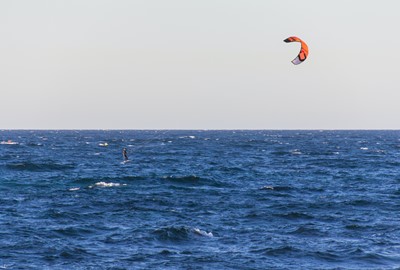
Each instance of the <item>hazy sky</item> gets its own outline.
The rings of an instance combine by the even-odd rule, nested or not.
[[[0,0],[0,129],[279,129],[400,129],[400,0],[337,0],[333,1],[299,0],[108,0]],[[286,44],[282,40],[294,34],[308,43],[310,51],[309,58],[297,67],[290,62],[300,50],[299,43]]]

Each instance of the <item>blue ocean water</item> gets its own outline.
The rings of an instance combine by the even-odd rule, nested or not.
[[[400,131],[129,131],[105,131],[0,131],[0,269],[400,269]],[[127,147],[130,162],[123,163],[122,150]]]

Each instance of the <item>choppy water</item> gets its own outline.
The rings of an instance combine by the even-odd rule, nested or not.
[[[0,146],[0,269],[400,269],[400,131],[0,131]],[[122,163],[122,147],[127,147],[131,162]]]

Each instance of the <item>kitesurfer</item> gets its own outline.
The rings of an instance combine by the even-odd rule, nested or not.
[[[129,160],[127,153],[127,149],[125,148],[123,148],[122,153],[123,157],[125,161]]]

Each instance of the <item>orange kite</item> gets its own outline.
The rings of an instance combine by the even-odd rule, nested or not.
[[[308,47],[306,43],[299,38],[294,36],[292,36],[288,38],[283,41],[287,43],[294,42],[300,42],[301,44],[301,49],[298,55],[295,59],[291,61],[294,65],[297,65],[305,61],[308,55]]]

